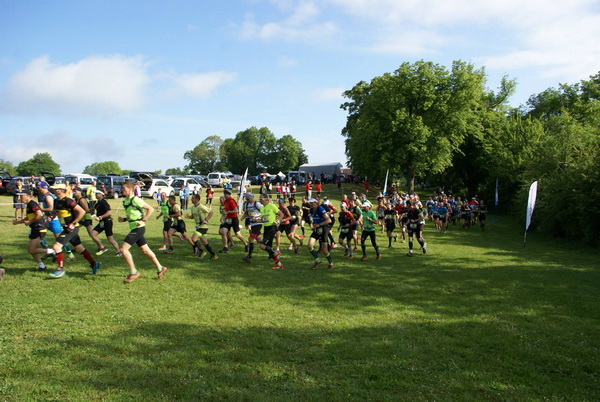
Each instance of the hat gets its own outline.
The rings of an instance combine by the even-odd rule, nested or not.
[[[285,201],[281,198],[279,198],[278,201],[278,203],[285,203]]]
[[[51,189],[55,189],[55,190],[59,189],[62,190],[66,190],[66,185],[64,184],[56,184],[52,186],[51,185]]]
[[[323,200],[327,200],[329,198],[327,196],[323,196]]]
[[[44,189],[48,189],[49,187],[48,183],[44,181],[41,181],[37,183],[37,187],[40,188]]]
[[[24,195],[28,195],[30,193],[22,192],[18,192],[14,195],[20,196]]]
[[[367,207],[372,207],[372,204],[370,202],[366,202],[362,204],[363,209],[364,208]]]
[[[224,189],[224,194],[226,194],[231,195],[232,193],[230,189]]]
[[[96,194],[100,194],[105,195],[105,193],[101,190],[96,190],[95,192]]]
[[[73,191],[83,191],[83,189],[81,187],[77,186],[73,188]]]
[[[347,204],[344,202],[343,201],[340,205],[340,207],[347,207]]]
[[[252,193],[248,192],[244,194],[244,196],[247,200],[248,199],[254,198],[254,195]]]
[[[355,193],[353,190],[352,195],[356,195],[356,191]]]
[[[318,203],[318,200],[314,198],[311,198],[307,201],[310,203],[314,203],[312,202],[317,203]]]

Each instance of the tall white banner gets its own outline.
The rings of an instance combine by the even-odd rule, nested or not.
[[[498,191],[498,179],[496,179],[495,196],[495,206],[497,207],[499,202]]]
[[[531,222],[531,218],[534,211],[537,196],[537,192],[538,182],[536,181],[532,183],[530,187],[528,200],[527,209],[526,223],[525,230],[527,231],[529,227]]]
[[[240,215],[242,213],[243,201],[244,195],[246,191],[248,168],[247,167],[240,183],[239,194],[238,209]]]
[[[384,185],[383,194],[384,196],[387,195],[387,184],[388,180],[389,168],[386,172],[386,176]]]

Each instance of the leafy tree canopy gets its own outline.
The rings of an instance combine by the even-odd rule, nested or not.
[[[49,153],[37,153],[30,159],[26,161],[20,162],[16,169],[17,174],[24,176],[31,175],[40,176],[42,171],[48,171],[57,174],[59,174],[61,170],[60,166],[54,161]]]
[[[97,162],[92,164],[85,167],[83,173],[89,174],[95,176],[112,173],[121,175],[123,172],[118,163],[113,161],[106,161],[104,162]]]

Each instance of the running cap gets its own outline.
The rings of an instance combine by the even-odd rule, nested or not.
[[[81,187],[77,186],[78,187],[74,187],[73,190],[74,191],[78,191],[82,192],[83,190]]]
[[[318,200],[314,198],[311,198],[307,201],[310,203],[318,203]]]
[[[280,198],[278,199],[278,203],[283,204],[281,203],[285,203],[284,199]]]
[[[18,196],[27,195],[29,195],[29,193],[23,192],[19,192],[15,194]]]
[[[372,204],[371,203],[367,201],[368,202],[364,202],[362,205],[363,208],[369,207],[370,209],[372,206]]]
[[[40,188],[44,189],[48,189],[49,187],[48,183],[44,181],[41,181],[37,183],[37,187]]]
[[[232,193],[230,189],[225,189],[224,191],[224,195],[225,194],[231,195]]]
[[[244,194],[244,196],[247,200],[248,199],[254,198],[254,195],[252,193],[248,192]]]
[[[325,196],[324,195],[323,200],[327,200],[328,198],[329,197]]]
[[[67,188],[65,184],[56,184],[52,186],[51,189],[60,190],[66,190],[66,188]]]
[[[105,195],[105,193],[101,190],[96,190],[95,192],[96,194],[100,194]]]

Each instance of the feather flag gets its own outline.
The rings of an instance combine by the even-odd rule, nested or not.
[[[238,210],[240,214],[242,213],[243,199],[244,195],[246,191],[246,185],[247,179],[248,169],[247,167],[240,183],[239,192]]]
[[[536,181],[531,184],[530,188],[529,193],[527,208],[526,222],[525,226],[524,247],[526,242],[526,237],[527,231],[531,223],[532,214],[533,214],[535,206],[537,195],[538,182]]]
[[[383,194],[384,196],[387,195],[387,184],[388,180],[389,168],[386,172],[385,183],[384,182]]]

